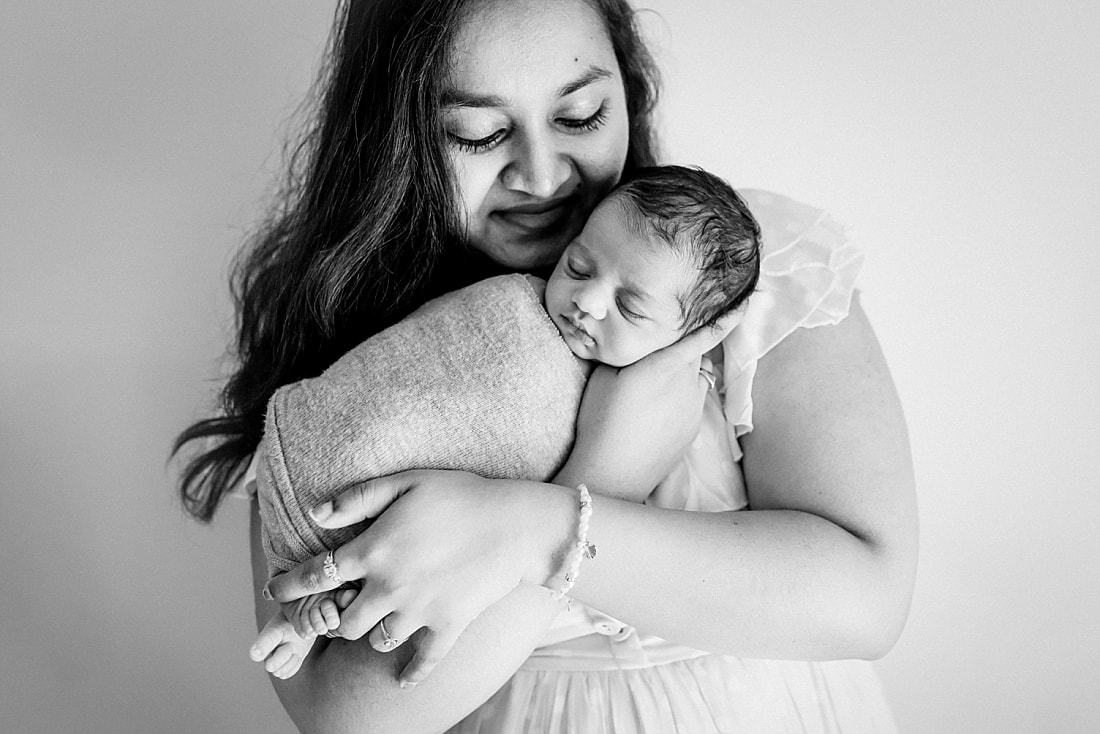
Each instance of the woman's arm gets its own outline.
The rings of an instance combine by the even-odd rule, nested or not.
[[[743,464],[752,511],[714,514],[664,511],[596,498],[589,534],[600,550],[596,560],[587,561],[573,592],[578,599],[653,634],[707,650],[751,657],[814,659],[879,657],[889,650],[904,626],[915,576],[917,531],[914,482],[907,434],[900,405],[878,343],[857,299],[848,318],[836,326],[797,330],[760,361],[754,384],[754,430],[742,439]],[[571,467],[574,482],[584,477],[583,468]]]
[[[437,731],[454,723],[494,693],[531,653],[563,606],[541,587],[521,584],[487,607],[463,630],[453,649],[440,647],[440,663],[418,658],[420,680],[431,669],[433,674],[411,691],[398,688],[399,675],[413,657],[433,648],[422,635],[390,652],[378,652],[362,637],[377,621],[361,611],[361,602],[342,612],[340,633],[356,641],[320,639],[298,674],[289,680],[272,679],[283,705],[302,731]],[[598,410],[590,410],[588,463],[599,465],[585,475],[605,492],[617,491],[641,502],[696,433],[706,384],[698,375],[700,355],[719,343],[740,320],[741,313],[734,313],[651,356],[616,384],[602,385],[602,380],[614,381],[616,370],[593,380],[596,392],[609,393],[612,399],[601,402]],[[573,493],[554,488],[543,496],[557,496],[556,522],[541,519],[530,503],[540,492],[523,492],[522,521],[510,525],[527,528],[531,520],[562,546],[567,543],[575,522],[576,505]],[[266,566],[259,538],[259,517],[253,508],[251,546],[258,627],[277,611],[277,604],[259,593],[266,578]],[[639,446],[622,444],[622,435],[604,429],[622,422],[635,430],[664,437],[662,447],[633,456]],[[441,510],[456,543],[469,542],[470,529],[486,519],[484,513],[468,526],[452,517],[448,491],[427,509]],[[416,521],[424,519],[424,513],[415,509],[393,525],[412,529],[413,533],[434,543],[437,534]],[[651,401],[649,424],[621,411],[625,407],[656,393],[662,401]],[[318,578],[319,558],[283,576],[283,580]],[[558,564],[553,553],[541,558],[536,574],[549,575]],[[340,569],[345,578],[355,578],[351,565],[341,562]],[[498,557],[509,555],[499,547],[491,547],[488,554]],[[475,578],[487,570],[485,565],[473,568]],[[395,514],[390,511],[380,523],[392,522]],[[512,535],[524,542],[523,531]],[[613,460],[601,461],[601,452]],[[455,576],[444,568],[445,577]],[[404,563],[386,563],[392,568]]]
[[[597,558],[585,561],[572,595],[649,633],[703,649],[749,657],[824,659],[881,656],[891,647],[905,621],[915,572],[916,518],[912,470],[904,421],[890,376],[872,331],[857,301],[840,325],[797,331],[760,361],[754,388],[756,430],[742,441],[752,512],[698,513],[664,510],[597,496],[588,537],[599,547]],[[465,585],[451,586],[432,599],[437,579],[461,574],[472,581],[485,571],[483,562],[464,563],[462,569],[441,560],[469,551],[467,529],[489,521],[501,543],[484,554],[521,556],[533,579],[543,576],[576,527],[576,490],[520,482],[477,480],[436,472],[388,483],[406,493],[382,516],[409,530],[400,564],[379,562],[398,537],[378,521],[340,563],[345,577],[372,577],[385,592],[371,602],[369,588],[356,599],[360,609],[401,609],[401,594],[417,595],[422,625],[450,624],[468,598]],[[536,642],[554,611],[544,590],[522,586],[478,616],[434,672],[413,691],[399,691],[392,679],[406,658],[380,661],[369,645],[340,643],[323,651],[298,684],[307,689],[283,700],[294,718],[320,724],[327,716],[351,727],[373,716],[405,731],[418,716],[459,717],[507,677]],[[271,582],[276,599],[287,600],[318,590],[319,557]],[[574,452],[560,480],[571,484],[608,473],[598,454]],[[375,626],[379,615],[366,612],[351,622],[356,637]],[[416,523],[432,523],[431,544],[417,538]],[[497,678],[471,691],[481,669]],[[500,643],[513,639],[507,650],[484,641],[501,630]],[[529,527],[532,537],[516,542],[514,526]],[[508,611],[505,606],[526,589],[532,593]],[[431,693],[429,703],[401,695]],[[449,494],[464,497],[456,503],[438,501]],[[544,615],[522,619],[533,609]]]
[[[409,734],[444,731],[483,702],[504,683],[534,649],[561,608],[543,589],[523,585],[478,616],[429,678],[412,689],[402,690],[397,685],[398,674],[412,657],[418,638],[389,653],[379,653],[365,642],[320,637],[297,675],[287,680],[270,677],[277,694],[298,729],[305,734],[315,732],[361,734],[400,732]],[[260,542],[258,509],[253,501],[251,516],[251,552],[257,624],[258,629],[278,610],[278,603],[264,599],[260,592],[267,579],[266,563]]]
[[[797,331],[761,361],[755,378],[756,428],[743,443],[744,465],[753,512],[699,513],[657,509],[607,497],[595,498],[589,538],[600,548],[596,559],[584,562],[574,597],[652,634],[702,649],[750,657],[820,659],[882,656],[893,644],[906,618],[915,571],[916,519],[912,470],[904,421],[889,373],[867,320],[856,301],[850,317],[838,325]],[[349,637],[363,635],[391,610],[406,611],[414,625],[454,629],[522,578],[553,586],[550,569],[576,529],[576,490],[504,480],[493,481],[445,472],[417,472],[367,482],[370,511],[350,504],[334,527],[373,515],[399,496],[370,530],[341,549],[344,578],[375,577],[381,591],[359,595],[347,615]],[[270,582],[275,597],[286,601],[319,589],[320,557]],[[607,475],[608,454],[593,453],[575,449],[560,479],[569,485]],[[621,403],[613,412],[627,436],[652,419],[644,402],[633,419]]]

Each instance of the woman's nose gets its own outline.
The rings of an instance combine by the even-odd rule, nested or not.
[[[566,183],[572,174],[572,167],[566,155],[559,150],[550,136],[526,136],[519,147],[516,158],[502,171],[502,179],[505,186],[510,189],[523,192],[539,198],[550,198]]]
[[[580,287],[575,292],[573,298],[574,303],[580,311],[598,321],[603,320],[607,314],[607,309],[604,301],[595,287]]]

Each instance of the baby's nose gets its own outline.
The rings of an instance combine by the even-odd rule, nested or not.
[[[590,290],[584,289],[575,294],[574,302],[580,311],[596,320],[603,320],[608,312],[601,298]]]

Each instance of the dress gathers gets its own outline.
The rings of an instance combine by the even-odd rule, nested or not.
[[[451,730],[449,734],[673,734],[713,734],[791,732],[895,732],[896,728],[871,663],[857,660],[818,662],[754,659],[711,654],[662,640],[576,602],[560,615],[534,653],[498,692]],[[752,384],[759,358],[797,329],[838,323],[848,315],[855,279],[862,264],[862,254],[850,244],[846,231],[824,212],[779,195],[753,190],[739,191],[761,225],[764,251],[757,290],[750,298],[742,322],[711,355],[718,381],[707,397],[700,433],[676,467],[645,502],[669,509],[710,512],[746,509],[747,503],[738,438],[752,430]]]

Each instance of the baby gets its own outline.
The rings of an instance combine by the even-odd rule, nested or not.
[[[642,168],[623,180],[594,210],[584,227],[564,251],[545,287],[543,306],[569,349],[580,359],[620,367],[630,365],[740,306],[756,287],[760,258],[760,229],[742,199],[722,179],[698,169],[675,166]],[[317,636],[338,629],[339,611],[351,603],[357,592],[346,588],[317,594],[287,605],[268,622],[249,651],[253,661],[264,661],[267,670],[284,679],[296,673]]]

